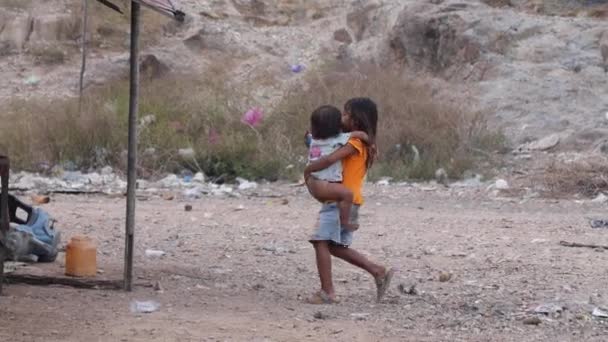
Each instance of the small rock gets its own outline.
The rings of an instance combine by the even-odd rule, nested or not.
[[[237,211],[242,211],[246,209],[244,205],[240,205],[233,210]]]
[[[344,28],[335,31],[333,35],[334,39],[335,40],[339,42],[347,44],[347,45],[352,43],[354,41],[353,40],[349,32]]]
[[[324,320],[331,318],[326,314],[320,311],[318,311],[314,313],[313,316],[315,319]]]
[[[32,202],[37,205],[47,204],[50,202],[50,198],[49,196],[39,195],[33,195],[31,198]]]
[[[538,325],[542,322],[539,317],[531,316],[533,317],[528,317],[523,320],[523,324],[528,325]]]
[[[167,201],[171,201],[174,200],[175,196],[172,194],[164,194],[163,193],[162,198]]]
[[[157,292],[163,293],[164,291],[164,290],[160,282],[161,281],[156,281],[154,285],[154,290]]]
[[[399,290],[402,294],[411,295],[418,295],[418,292],[415,284],[408,286],[404,284],[399,284],[398,288]]]
[[[560,136],[557,134],[553,134],[538,140],[522,145],[517,148],[516,152],[537,151],[545,151],[550,149],[558,145],[560,141]]]
[[[435,171],[435,178],[436,180],[439,184],[448,185],[448,175],[445,169],[441,168],[440,168]]]
[[[447,282],[452,279],[452,274],[447,272],[441,272],[439,276],[439,281],[442,282]]]
[[[184,207],[184,209],[187,213],[188,212],[192,211],[193,207],[192,209],[192,205],[188,204],[187,203]]]

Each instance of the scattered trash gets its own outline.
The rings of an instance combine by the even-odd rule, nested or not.
[[[202,183],[206,182],[205,181],[205,175],[201,172],[197,172],[194,176],[192,180],[195,182]]]
[[[187,213],[188,212],[192,211],[193,207],[192,209],[192,205],[188,204],[187,203],[184,207],[184,209]]]
[[[233,210],[237,211],[242,211],[246,209],[244,205],[239,205],[238,207]]]
[[[22,202],[17,198],[9,194],[8,199],[8,206],[9,210],[8,215],[10,222],[9,229],[4,238],[3,244],[8,254],[8,260],[34,262],[51,262],[55,260],[58,253],[58,245],[62,236],[54,227],[55,220],[45,211],[39,208],[33,207]],[[27,214],[25,217],[18,217],[17,211]]]
[[[174,174],[170,174],[158,182],[160,186],[167,188],[171,188],[179,186],[180,184],[179,178]]]
[[[166,254],[164,251],[158,250],[146,249],[145,252],[146,257],[152,258],[157,257],[161,257],[165,255]]]
[[[34,75],[29,76],[24,82],[27,85],[35,86],[36,85],[40,82],[40,78]]]
[[[193,178],[193,173],[189,170],[183,170],[181,173],[182,181],[185,183],[191,183]]]
[[[596,307],[592,312],[592,316],[600,318],[608,318],[608,311],[601,309]]]
[[[394,178],[390,177],[384,177],[380,179],[376,184],[382,186],[386,186],[390,185],[390,181]]]
[[[263,111],[259,108],[255,107],[250,109],[244,114],[242,120],[240,121],[250,126],[255,127],[261,123],[263,119]]]
[[[305,70],[305,66],[301,64],[292,64],[294,65],[290,65],[290,70],[294,73],[299,73]]]
[[[447,282],[452,279],[452,274],[447,272],[441,272],[439,276],[439,281],[442,282]]]
[[[172,194],[164,194],[163,193],[162,198],[167,201],[171,201],[174,200],[175,196]]]
[[[565,308],[561,305],[552,303],[545,303],[547,304],[542,304],[536,307],[533,311],[534,313],[541,314],[554,317],[559,317],[563,312]]]
[[[350,316],[357,321],[363,321],[367,319],[370,315],[369,313],[352,313]]]
[[[154,289],[156,292],[163,293],[164,291],[164,290],[161,283],[159,282],[161,281],[156,281],[154,285]]]
[[[152,313],[156,311],[160,308],[160,303],[159,303],[155,301],[139,301],[136,300],[132,301],[130,306],[131,312],[136,313]]]
[[[589,221],[591,228],[597,229],[598,228],[608,228],[608,220],[596,219],[591,219]]]
[[[187,189],[183,191],[183,196],[189,199],[198,199],[202,197],[202,195],[206,192],[201,187],[197,186],[197,187]]]
[[[497,179],[494,185],[496,189],[501,190],[507,190],[509,189],[509,185],[507,181],[503,179]]]
[[[414,296],[419,294],[416,288],[416,285],[414,284],[408,286],[404,284],[399,284],[398,286],[398,290],[403,294],[410,295],[414,295]]]
[[[46,204],[47,204],[50,202],[50,198],[49,196],[39,195],[32,195],[31,198],[32,202],[37,205]]]
[[[523,320],[523,324],[528,325],[538,325],[542,322],[540,318],[533,316],[532,317],[528,317]]]
[[[238,188],[238,189],[242,191],[245,190],[253,189],[257,188],[258,184],[256,182],[252,182],[242,178],[238,177],[237,176],[236,181],[239,183]]]
[[[599,203],[602,204],[608,202],[608,196],[602,193],[598,194],[591,202],[595,203]]]

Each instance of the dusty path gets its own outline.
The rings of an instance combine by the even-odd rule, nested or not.
[[[305,241],[314,221],[315,205],[303,189],[286,186],[266,186],[256,190],[260,196],[277,195],[281,198],[255,196],[236,198],[210,197],[191,202],[194,210],[185,213],[183,201],[152,198],[138,202],[136,274],[138,283],[162,284],[163,293],[139,286],[133,293],[10,285],[0,299],[0,340],[21,341],[459,341],[603,341],[608,333],[608,321],[591,317],[594,306],[608,306],[608,253],[590,249],[561,247],[558,241],[565,240],[608,245],[608,230],[590,229],[585,217],[607,215],[603,206],[584,202],[544,200],[492,199],[476,189],[450,190],[403,186],[386,187],[368,186],[368,201],[362,213],[362,225],[354,247],[401,269],[386,300],[380,304],[373,303],[374,287],[368,275],[339,261],[334,264],[336,286],[343,301],[341,305],[318,307],[302,304],[301,298],[316,289],[317,283],[312,249]],[[46,208],[59,219],[65,238],[76,233],[87,233],[99,241],[99,264],[106,277],[120,277],[122,265],[124,198],[56,196]],[[523,325],[527,311],[547,302],[567,307],[561,314],[541,317],[540,326]],[[163,305],[153,314],[132,314],[128,307],[132,299],[155,299]],[[145,248],[165,250],[167,255],[156,260],[144,257]],[[416,285],[418,295],[401,294],[398,285]],[[439,282],[440,271],[454,274],[449,282]],[[63,262],[62,254],[54,267],[59,268]],[[314,318],[319,311],[325,319]]]

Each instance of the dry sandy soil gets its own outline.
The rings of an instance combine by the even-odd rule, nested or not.
[[[585,202],[489,197],[480,189],[436,189],[420,186],[367,186],[368,201],[362,212],[362,227],[357,235],[354,247],[382,262],[400,268],[389,294],[381,304],[374,303],[374,286],[368,275],[340,261],[334,262],[334,278],[343,303],[331,306],[312,306],[301,301],[318,287],[312,249],[306,241],[314,222],[316,206],[303,189],[284,185],[265,185],[249,197],[209,197],[190,202],[152,198],[138,201],[136,253],[136,287],[133,292],[70,289],[57,286],[43,287],[9,284],[0,300],[0,341],[431,341],[604,341],[608,333],[608,321],[592,317],[591,310],[608,304],[607,252],[559,246],[560,240],[608,245],[608,230],[590,228],[586,218],[605,215],[605,206]],[[65,238],[83,232],[98,240],[98,264],[106,278],[120,278],[122,265],[124,198],[57,195],[46,207],[58,220]],[[160,301],[160,310],[150,314],[132,314],[129,303],[135,299]],[[561,314],[546,315],[529,313],[539,304],[555,303],[566,307]],[[146,248],[165,250],[168,255],[154,259],[144,257]],[[38,266],[60,272],[64,257],[62,253],[55,264]],[[539,326],[522,324],[524,319],[535,315],[542,320]],[[398,288],[416,285],[417,294],[404,294]],[[440,271],[454,274],[448,282],[439,282]],[[162,293],[144,285],[158,282],[162,284]],[[187,202],[194,207],[189,213],[183,210]]]

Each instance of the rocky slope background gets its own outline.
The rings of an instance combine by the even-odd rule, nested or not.
[[[326,96],[309,91],[318,86],[316,79],[322,74],[323,86],[351,82],[344,74],[357,74],[361,83],[367,77],[393,99],[405,91],[400,103],[379,101],[381,109],[394,112],[396,106],[407,107],[409,102],[416,102],[414,94],[424,94],[429,102],[483,114],[484,125],[506,139],[490,139],[492,147],[482,154],[501,155],[494,159],[509,160],[499,172],[534,173],[530,170],[561,160],[601,159],[608,150],[608,91],[607,56],[601,52],[608,36],[608,1],[541,0],[465,1],[441,0],[335,0],[218,0],[205,2],[182,0],[173,2],[189,16],[182,25],[148,11],[144,15],[142,69],[145,83],[181,75],[188,75],[207,85],[226,86],[246,99],[236,112],[255,105],[270,113],[284,107],[286,98],[315,96],[306,105],[363,94],[368,88],[341,89],[341,96]],[[20,101],[61,101],[78,95],[79,47],[82,41],[81,2],[69,0],[2,0],[0,19],[0,98],[9,108]],[[87,37],[89,52],[86,80],[87,90],[125,79],[128,66],[128,15],[122,16],[96,3],[91,3],[92,16]],[[387,153],[412,141],[414,133],[408,133],[407,138],[389,140],[383,148]],[[425,84],[412,92],[398,84],[400,79],[409,84],[420,82]],[[406,126],[408,118],[391,115],[391,123]],[[389,74],[386,82],[374,78],[372,74]],[[128,11],[127,1],[115,2]],[[214,133],[206,129],[208,141]],[[8,127],[11,119],[1,124]],[[440,162],[432,168],[444,167]]]

